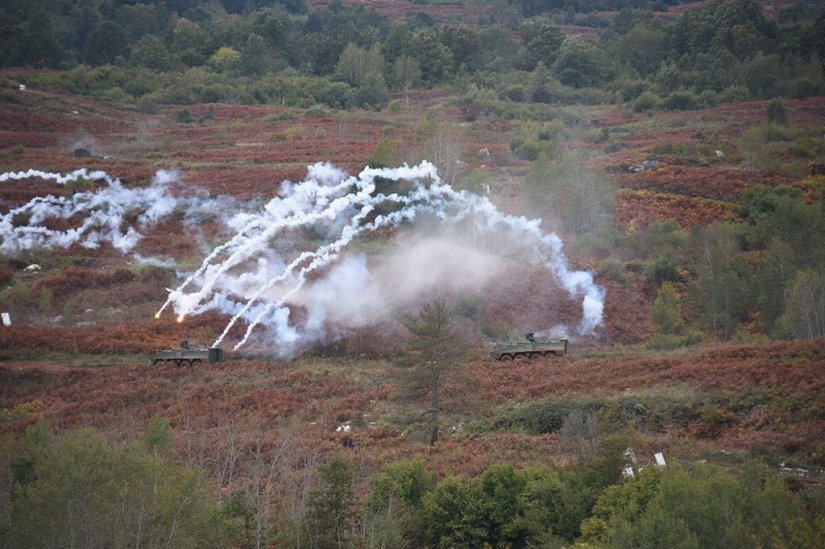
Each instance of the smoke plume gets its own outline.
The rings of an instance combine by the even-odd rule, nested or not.
[[[547,333],[588,336],[603,324],[604,289],[595,284],[590,272],[570,270],[559,236],[541,232],[540,220],[502,214],[487,198],[465,191],[457,191],[440,179],[434,165],[426,163],[392,169],[365,169],[355,177],[326,162],[310,165],[304,182],[283,182],[280,194],[264,204],[242,204],[228,197],[209,198],[202,193],[182,198],[170,188],[179,178],[176,172],[158,171],[148,187],[127,188],[104,172],[80,169],[67,175],[33,170],[0,174],[0,183],[37,178],[63,185],[80,180],[103,182],[103,186],[66,196],[40,196],[0,216],[0,254],[10,255],[26,250],[75,245],[94,248],[106,243],[144,263],[169,266],[169,260],[139,256],[133,249],[149,228],[177,211],[183,211],[184,220],[217,213],[231,236],[207,253],[200,266],[188,274],[160,307],[158,317],[171,307],[179,319],[217,309],[231,318],[213,345],[220,345],[239,321],[246,326],[243,335],[234,344],[235,350],[247,344],[253,334],[284,356],[306,345],[334,337],[348,329],[369,326],[409,308],[427,296],[447,292],[460,295],[480,291],[500,274],[502,257],[486,245],[487,241],[504,242],[508,255],[543,265],[571,298],[581,302],[581,319],[573,326],[558,325]],[[386,247],[388,240],[367,238],[380,229],[393,229],[392,251],[375,251],[379,241]],[[54,219],[72,219],[73,229],[51,230],[43,222]],[[125,227],[127,214],[133,222]]]

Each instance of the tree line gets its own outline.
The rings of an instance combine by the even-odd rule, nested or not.
[[[440,23],[422,12],[395,20],[361,4],[350,6],[335,1],[327,7],[309,10],[301,0],[221,0],[218,14],[214,4],[194,0],[45,2],[13,0],[0,7],[0,50],[5,52],[0,65],[73,69],[74,76],[44,82],[119,101],[133,101],[145,97],[164,103],[235,101],[254,103],[278,102],[300,106],[322,103],[334,108],[384,107],[388,91],[464,82],[484,88],[497,100],[534,103],[579,102],[627,102],[639,110],[658,108],[690,109],[709,106],[719,102],[781,96],[804,97],[825,92],[822,65],[825,55],[825,18],[804,4],[789,6],[770,19],[753,0],[714,0],[669,22],[654,15],[661,2],[608,0],[479,4],[475,25]],[[597,34],[566,37],[559,25],[573,22],[593,26]],[[619,10],[596,20],[577,20],[596,10]],[[320,79],[307,86],[280,84],[302,78]],[[147,78],[145,72],[169,74],[163,78]]]

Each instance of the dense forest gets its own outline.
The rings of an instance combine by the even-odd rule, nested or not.
[[[0,311],[11,311],[14,322],[0,327],[0,548],[71,546],[370,548],[825,547],[825,110],[825,9],[817,2],[634,0],[5,0],[0,7],[0,246]],[[207,346],[227,323],[214,309],[179,320],[152,315],[173,290],[226,235],[220,217],[236,207],[247,215],[324,160],[357,174],[366,166],[386,169],[431,160],[444,182],[560,236],[570,264],[603,288],[605,323],[586,336],[570,335],[570,353],[563,357],[493,362],[489,349],[581,311],[544,268],[522,258],[517,245],[458,226],[456,240],[492,252],[500,269],[480,293],[424,292],[386,316],[280,354],[263,345],[219,364],[146,366],[145,355],[189,337]],[[59,188],[23,172],[31,168],[67,173],[85,167],[122,177],[115,191],[156,189],[158,168],[175,170],[174,192],[218,205],[192,216],[179,205],[155,225],[142,225],[138,212],[96,202],[92,211],[117,213],[114,229],[144,231],[133,255],[123,254],[111,244],[16,248],[3,240],[22,227],[36,234],[71,232],[84,223],[83,210],[58,220],[36,210],[46,193],[61,206],[106,188],[86,172]],[[400,225],[355,238],[354,253],[380,260],[418,236]],[[321,222],[277,237],[283,257],[326,240]],[[412,184],[378,179],[382,189],[407,197]],[[306,301],[291,310],[295,327],[312,316]],[[374,217],[400,208],[383,202]]]
[[[754,1],[714,1],[675,17],[660,17],[667,3],[642,1],[560,2],[474,2],[472,18],[433,18],[424,10],[393,19],[367,6],[336,3],[311,9],[303,1],[265,2],[129,1],[35,2],[12,0],[0,8],[2,66],[68,69],[59,75],[27,75],[32,82],[151,109],[158,104],[212,102],[271,103],[308,107],[316,103],[337,109],[387,106],[388,91],[450,84],[466,92],[468,101],[477,98],[476,111],[500,107],[499,103],[630,103],[636,110],[705,108],[723,102],[782,96],[800,98],[824,93],[823,66],[825,62],[825,18],[810,5],[790,5],[768,19]],[[578,25],[581,35],[565,35],[563,25]]]

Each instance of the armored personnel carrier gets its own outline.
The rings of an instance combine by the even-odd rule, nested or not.
[[[152,365],[154,365],[164,362],[172,362],[178,366],[192,366],[200,364],[204,362],[213,363],[224,361],[224,354],[223,349],[218,347],[210,348],[191,348],[188,340],[182,340],[178,349],[163,350],[153,354],[148,357]]]
[[[495,360],[505,361],[523,357],[532,358],[547,356],[561,356],[566,354],[568,349],[568,340],[564,338],[554,340],[542,341],[535,338],[533,333],[525,334],[526,342],[507,345],[496,349],[490,353]]]

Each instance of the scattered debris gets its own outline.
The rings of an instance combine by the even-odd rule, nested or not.
[[[19,84],[19,91],[26,91],[26,85],[24,84]]]
[[[716,150],[715,153],[718,158],[721,158],[725,156],[723,151],[721,150]]]
[[[11,318],[9,313],[8,312],[4,312],[0,315],[2,318],[2,322],[4,326],[11,326]]]
[[[655,160],[646,160],[640,164],[631,166],[628,169],[629,172],[634,173],[638,173],[645,170],[653,168],[659,165],[661,161]]]
[[[341,433],[349,433],[351,430],[351,423],[352,422],[348,421],[336,428],[336,432]]]
[[[29,264],[24,270],[24,271],[29,272],[38,272],[42,270],[41,266],[37,264]]]
[[[657,452],[654,456],[656,461],[656,465],[659,467],[665,467],[666,465],[665,459],[662,452]]]
[[[73,153],[74,157],[79,158],[90,158],[91,156],[91,151],[85,148],[76,148],[78,149],[74,149]]]
[[[478,151],[477,156],[480,160],[486,158],[490,156],[490,152],[487,148],[483,148]]]
[[[635,475],[632,467],[630,466],[625,466],[622,471],[624,479],[625,478],[634,478]]]

